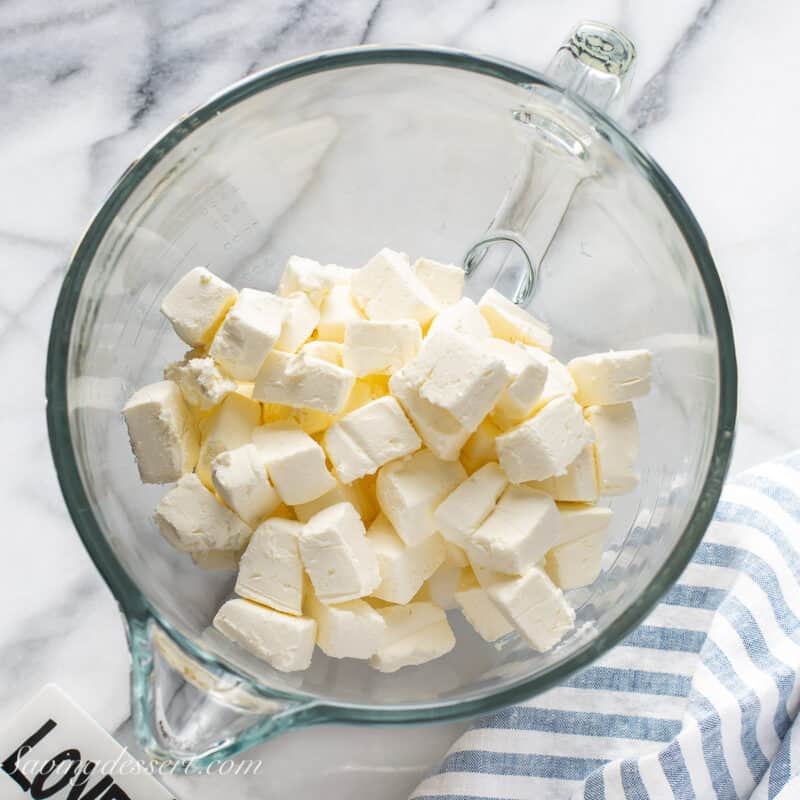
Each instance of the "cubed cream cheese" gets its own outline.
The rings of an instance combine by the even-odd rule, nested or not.
[[[409,602],[419,590],[425,580],[432,576],[445,560],[445,545],[443,539],[437,534],[428,537],[415,546],[405,544],[396,533],[388,519],[383,515],[379,515],[369,528],[367,535],[368,540],[377,557],[381,576],[381,583],[373,592],[373,596],[392,603],[404,604]]]
[[[442,459],[452,461],[458,458],[459,453],[469,438],[470,432],[465,428],[448,412],[420,396],[418,389],[407,377],[398,372],[390,380],[392,394],[398,399],[409,416],[422,439],[430,450]]]
[[[322,303],[320,318],[317,328],[319,338],[323,340],[329,340],[341,343],[344,341],[347,326],[353,322],[363,319],[363,315],[356,305],[352,295],[351,289],[348,284],[341,284],[333,287]]]
[[[320,318],[320,311],[312,302],[307,295],[301,292],[296,292],[285,298],[286,307],[287,311],[279,337],[274,345],[277,350],[293,353],[297,351],[311,335],[317,326]]]
[[[240,380],[251,381],[256,377],[263,362],[278,340],[288,312],[288,300],[266,292],[250,289],[243,289],[211,342],[209,354],[228,374]]]
[[[416,602],[404,606],[393,605],[377,609],[386,622],[386,629],[381,646],[371,658],[369,664],[380,672],[391,673],[403,667],[422,664],[446,654],[455,647],[455,638],[442,609],[430,603]]]
[[[312,340],[302,346],[301,352],[308,356],[327,361],[338,366],[343,366],[343,344],[338,342],[318,340]]]
[[[542,653],[552,648],[569,632],[574,629],[575,613],[558,588],[541,568],[534,567],[524,575],[516,578],[497,576],[487,581],[479,576],[480,583],[487,591],[490,599],[513,624],[532,648]]]
[[[253,397],[263,402],[316,410],[338,415],[344,409],[356,378],[351,372],[326,361],[301,353],[292,355],[273,350],[266,358],[256,378]]]
[[[253,433],[253,441],[266,465],[269,476],[282,501],[293,506],[317,499],[336,486],[336,482],[327,468],[324,452],[319,444],[306,433],[294,425],[285,423],[272,423],[257,428]]]
[[[520,342],[538,347],[549,352],[552,345],[552,338],[547,325],[530,314],[494,289],[488,289],[478,303],[478,307],[489,325],[493,336],[512,342]]]
[[[592,430],[585,422],[581,408],[572,397],[565,396],[554,399],[532,417],[496,439],[496,448],[499,462],[511,482],[518,483],[536,480],[540,481],[566,472],[567,468],[577,457],[587,442],[592,440]]]
[[[454,460],[468,438],[492,408],[508,382],[509,376],[502,360],[488,353],[472,340],[449,329],[443,329],[427,336],[417,358],[394,374],[389,381],[390,391],[400,400],[427,446],[442,459]]]
[[[546,552],[558,542],[561,523],[557,507],[550,496],[527,487],[511,485],[506,489],[492,512],[468,540],[466,548],[471,563],[502,573],[521,575],[543,558]]]
[[[361,480],[348,485],[337,481],[335,487],[318,498],[306,503],[295,505],[294,510],[297,519],[302,522],[306,522],[317,513],[327,507],[343,502],[349,502],[355,507],[365,524],[369,524],[375,517],[377,513],[377,503]]]
[[[356,509],[349,503],[338,503],[319,512],[307,522],[300,536],[300,551],[305,569],[311,580],[317,598],[323,602],[337,604],[369,595],[377,588],[381,580],[377,558],[366,537],[365,527]]]
[[[488,463],[497,461],[496,444],[496,438],[503,432],[490,418],[483,420],[476,430],[465,443],[461,451],[460,460],[469,473],[473,473]]]
[[[651,355],[648,350],[630,350],[626,351],[614,351],[579,357],[570,361],[567,366],[577,386],[576,398],[581,405],[611,405],[630,401],[647,394],[650,389]]]
[[[249,526],[254,528],[280,505],[281,500],[269,480],[264,462],[257,449],[251,442],[238,448],[221,453],[211,462],[211,479],[215,490],[224,503],[244,520]]]
[[[343,417],[325,432],[323,443],[340,481],[348,484],[357,479],[376,472],[384,464],[412,453],[421,448],[421,440],[407,419],[397,401],[392,396],[386,396],[365,405]]]
[[[428,332],[429,336],[444,329],[451,330],[475,340],[487,339],[490,335],[489,326],[474,301],[468,298],[462,298],[453,305],[445,307],[439,312],[430,325]]]
[[[353,275],[351,282],[352,292],[357,304],[369,319],[378,320],[390,320],[413,319],[423,326],[430,322],[439,309],[439,305],[431,293],[413,272],[405,255],[388,249],[384,248]]]
[[[194,473],[182,476],[174,487],[163,496],[155,511],[155,520],[163,536],[176,549],[187,552],[214,550],[239,550],[246,544],[251,534],[251,529],[233,512],[224,506],[202,483]]]
[[[304,573],[299,548],[299,536],[304,526],[299,522],[277,518],[271,518],[262,523],[254,532],[240,560],[239,571],[234,591],[240,596],[289,614],[302,615],[304,595]]]
[[[537,359],[547,367],[547,378],[537,403],[537,409],[542,407],[555,398],[567,395],[574,396],[577,390],[575,383],[566,366],[548,353],[537,348],[529,348],[530,355]]]
[[[563,544],[596,533],[601,533],[605,536],[613,515],[612,509],[587,503],[569,503],[557,503],[561,524],[557,544]]]
[[[497,463],[488,463],[478,470],[452,491],[436,509],[434,516],[436,528],[447,541],[461,548],[466,548],[473,534],[493,511],[499,498],[508,485],[508,479]]]
[[[161,312],[169,320],[178,336],[190,346],[197,347],[209,344],[230,307],[234,304],[237,298],[237,292],[233,287],[203,267],[196,267],[183,276],[164,297],[161,306]]]
[[[343,365],[357,376],[362,377],[375,374],[390,375],[407,364],[416,357],[422,342],[422,335],[419,323],[412,320],[393,320],[389,321],[359,320],[347,324],[344,337],[343,358]]]
[[[126,423],[132,449],[135,456],[141,480],[145,483],[166,483],[176,481],[183,473],[191,472],[197,462],[199,450],[198,428],[194,418],[185,401],[177,384],[172,381],[162,381],[141,387],[125,404],[122,413]]]
[[[582,449],[574,461],[568,466],[565,474],[558,476],[554,476],[543,481],[533,481],[526,484],[534,488],[546,492],[554,497],[557,501],[580,502],[590,503],[596,501],[598,496],[598,487],[593,443],[587,443]]]
[[[222,452],[232,450],[250,442],[255,428],[260,424],[261,408],[258,402],[254,402],[236,391],[228,395],[219,407],[207,418],[200,423],[201,444],[196,473],[208,488],[212,488],[211,471],[211,462]]]
[[[164,370],[164,378],[177,384],[187,403],[202,411],[207,411],[221,403],[229,393],[237,390],[237,383],[224,375],[211,357],[196,357],[188,354],[184,361],[171,363]]]
[[[321,602],[312,594],[309,601],[309,613],[318,623],[317,644],[326,655],[333,658],[347,658],[368,659],[377,651],[385,635],[386,624],[381,614],[366,602],[359,599],[349,601],[335,605]]]
[[[514,344],[498,338],[489,338],[484,345],[488,351],[502,359],[511,378],[509,383],[498,399],[490,415],[500,427],[507,429],[529,416],[537,406],[548,377],[548,369],[546,364],[534,355],[534,349],[520,344]]]
[[[555,585],[566,591],[586,586],[594,582],[601,572],[602,558],[605,542],[605,531],[599,531],[555,547],[548,552],[545,563],[545,570]]]
[[[315,306],[318,308],[333,286],[337,283],[335,271],[311,259],[293,255],[288,259],[279,282],[278,294],[284,298],[298,292],[304,293]]]
[[[378,473],[376,488],[379,505],[401,539],[411,546],[418,544],[435,532],[434,510],[453,489],[466,478],[466,473],[459,462],[446,462],[439,459],[430,451],[423,450],[415,454],[383,466]]]
[[[594,448],[600,495],[618,495],[633,490],[639,483],[639,474],[635,467],[639,449],[639,440],[638,425],[634,408],[631,402],[606,406],[591,406],[587,408],[585,414],[594,432]]]
[[[220,608],[213,621],[213,626],[225,636],[251,653],[269,663],[274,669],[285,672],[305,670],[310,666],[317,635],[317,622],[309,617],[300,617],[282,613],[245,599],[236,598],[228,601]]]
[[[477,633],[487,642],[494,642],[513,632],[514,628],[504,616],[490,598],[488,594],[480,585],[471,569],[462,571],[455,594],[455,601],[462,611],[464,616]]]
[[[431,602],[446,611],[458,608],[455,595],[460,577],[464,567],[457,565],[446,558],[440,566],[425,582],[412,599],[415,602]]]
[[[433,296],[440,306],[444,307],[457,303],[462,297],[465,278],[464,270],[460,267],[450,264],[442,263],[428,258],[420,257],[413,265],[412,270],[418,278]]]

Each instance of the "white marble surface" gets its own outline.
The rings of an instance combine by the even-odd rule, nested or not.
[[[618,25],[638,43],[640,58],[626,123],[676,181],[703,225],[729,292],[737,331],[741,382],[741,414],[733,469],[740,469],[800,445],[796,346],[800,333],[796,303],[800,293],[797,166],[791,139],[800,122],[800,101],[795,84],[800,62],[794,34],[800,24],[800,6],[789,0],[760,4],[738,0],[673,0],[667,8],[655,0],[450,0],[438,4],[420,0],[231,0],[74,0],[69,4],[34,0],[7,0],[0,5],[0,66],[5,92],[0,111],[0,397],[0,497],[5,511],[0,583],[0,716],[11,710],[48,679],[58,682],[106,726],[126,737],[128,657],[116,607],[73,532],[56,483],[46,440],[43,382],[46,344],[51,313],[71,248],[110,185],[132,158],[178,115],[244,74],[299,54],[365,42],[422,42],[464,47],[542,68],[573,22],[586,16]],[[403,797],[446,749],[460,725],[398,730],[324,728],[291,734],[257,749],[265,764],[260,776],[224,782],[178,779],[171,783],[178,797]]]

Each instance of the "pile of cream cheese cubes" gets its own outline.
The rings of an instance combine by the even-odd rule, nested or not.
[[[161,310],[191,351],[164,371],[165,380],[140,388],[122,409],[142,481],[175,484],[160,501],[154,517],[165,539],[205,568],[238,568],[235,595],[218,610],[213,625],[223,634],[280,671],[307,669],[316,645],[329,657],[366,659],[376,669],[387,673],[445,655],[456,643],[445,611],[458,608],[481,637],[491,643],[517,631],[534,650],[547,651],[574,627],[575,614],[562,591],[592,583],[598,577],[611,510],[596,504],[599,496],[624,493],[637,486],[638,429],[632,401],[650,390],[650,355],[646,350],[617,351],[576,358],[565,366],[549,354],[552,338],[547,326],[491,288],[477,304],[463,296],[464,272],[458,267],[383,249],[358,270],[291,256],[276,293],[244,288],[239,292],[202,266],[189,271],[166,295]]]

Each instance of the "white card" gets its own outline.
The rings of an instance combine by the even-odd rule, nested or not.
[[[10,720],[4,720],[0,738],[0,800],[14,800],[52,798],[56,800],[174,800],[174,796],[140,765],[135,758],[55,685],[48,684]]]

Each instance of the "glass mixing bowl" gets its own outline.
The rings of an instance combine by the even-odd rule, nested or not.
[[[537,694],[608,650],[639,622],[684,568],[710,521],[730,457],[736,405],[736,368],[731,326],[721,284],[702,233],[679,193],[657,165],[603,112],[540,74],[507,63],[454,51],[416,48],[360,48],[308,57],[249,77],[184,117],[126,171],[90,225],[74,255],[55,311],[47,370],[48,419],[52,449],[64,496],[79,534],[123,610],[132,652],[133,711],[139,740],[152,756],[200,765],[226,757],[283,729],[320,722],[415,723],[473,715]],[[601,577],[590,587],[569,593],[577,612],[577,629],[550,653],[536,654],[514,636],[497,648],[481,641],[458,614],[451,614],[458,646],[438,662],[380,675],[360,661],[329,659],[317,650],[308,672],[278,673],[208,627],[213,615],[232,587],[233,573],[204,572],[160,538],[151,514],[165,488],[140,484],[119,408],[137,386],[160,379],[162,366],[186,350],[158,310],[165,291],[188,269],[202,263],[236,286],[272,290],[290,253],[356,267],[384,245],[457,264],[472,250],[466,294],[475,297],[493,283],[551,324],[559,359],[606,349],[649,348],[654,354],[653,391],[637,404],[641,431],[641,486],[628,496],[609,499],[615,515]],[[479,244],[489,237],[505,242],[503,254]]]

